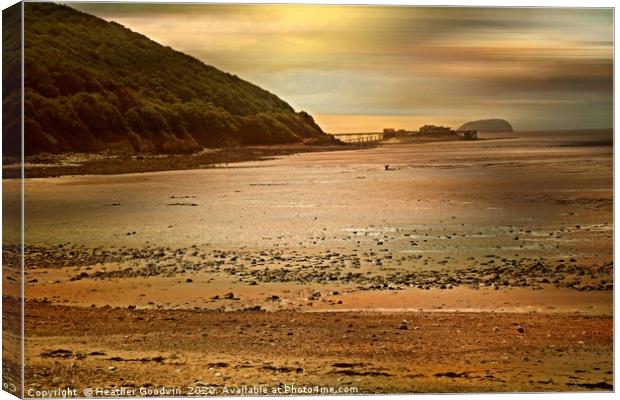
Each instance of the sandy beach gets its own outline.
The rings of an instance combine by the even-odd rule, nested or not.
[[[365,149],[295,154],[264,161],[241,162],[202,169],[111,175],[85,175],[25,180],[26,247],[26,388],[45,391],[58,386],[116,388],[175,387],[190,395],[193,390],[221,390],[225,387],[264,385],[270,388],[289,385],[352,388],[359,393],[612,390],[613,240],[613,153],[611,131],[489,134],[476,141],[414,143],[396,139]],[[4,246],[5,258],[18,251],[17,246]],[[18,278],[5,270],[3,280]],[[9,179],[4,187],[20,184]]]

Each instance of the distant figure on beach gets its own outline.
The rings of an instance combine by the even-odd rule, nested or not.
[[[388,171],[389,169],[389,164],[386,164],[385,166],[385,170]]]

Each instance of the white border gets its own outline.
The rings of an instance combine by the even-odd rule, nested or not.
[[[460,1],[434,0],[390,0],[386,1],[358,0],[310,0],[306,1],[296,0],[210,0],[206,1],[194,0],[175,1],[141,0],[122,1],[116,0],[110,0],[104,2],[168,3],[231,3],[254,4],[260,3],[281,4],[339,4],[362,5],[445,6],[453,6],[508,7],[566,7],[585,8],[595,7],[614,8],[616,4],[615,1],[603,0],[576,1],[542,0],[537,1],[527,0],[471,0]],[[551,400],[598,399],[614,399],[614,393],[555,393],[533,394],[527,393],[525,394],[467,394],[457,395],[459,399],[478,399],[482,397],[492,399],[528,399],[534,396]],[[363,396],[381,399],[408,399],[419,396],[433,400],[455,398],[453,394],[445,395],[381,395]],[[615,63],[615,48],[614,50],[614,144],[618,127],[616,117],[618,109],[615,100],[615,95],[618,83],[616,79],[617,67]],[[616,179],[620,168],[615,162],[615,143],[614,146],[614,194],[615,196]],[[0,0],[2,10],[17,2],[10,0]],[[614,260],[618,259],[620,252],[615,246],[617,234],[614,228]],[[0,391],[0,400],[17,398],[4,391]],[[619,326],[614,311],[614,345]],[[618,372],[614,367],[614,385],[616,389],[618,382]],[[614,366],[618,365],[619,356],[618,351],[614,351]],[[330,396],[329,399],[350,399],[352,396]],[[307,399],[313,396],[292,396],[286,398],[299,399]],[[614,310],[618,310],[618,300],[614,291]],[[616,219],[617,202],[614,195],[614,223]],[[618,282],[618,272],[614,269],[614,282]],[[614,30],[614,44],[618,39],[618,31]],[[281,399],[281,397],[259,397],[263,399]],[[81,0],[81,2],[103,2],[95,0]],[[240,397],[246,399],[256,399],[256,397]],[[0,140],[0,155],[3,148]],[[0,62],[2,52],[0,40]],[[24,238],[22,225],[22,244]],[[22,331],[24,326],[22,312]],[[22,358],[23,356],[23,337],[22,339]],[[615,29],[615,9],[614,10],[614,27]],[[22,284],[23,282],[23,265],[22,267]],[[171,399],[162,396],[160,399]],[[22,222],[23,220],[23,206],[22,208]],[[0,208],[0,222],[2,213]],[[2,114],[0,106],[0,119]],[[0,229],[0,241],[2,233]],[[0,301],[0,313],[2,307]]]

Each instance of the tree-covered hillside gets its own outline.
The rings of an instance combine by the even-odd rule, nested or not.
[[[207,65],[192,57],[159,44],[114,22],[108,22],[65,6],[48,3],[25,3],[25,153],[78,151],[93,152],[106,150],[163,153],[193,152],[204,147],[329,141],[331,137],[323,133],[311,116],[304,112],[297,113],[285,102],[274,95],[246,81]],[[14,137],[17,132],[7,132]]]

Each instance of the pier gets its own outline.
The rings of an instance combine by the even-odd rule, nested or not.
[[[343,142],[350,143],[362,143],[377,142],[382,140],[384,136],[382,132],[373,132],[369,133],[336,133],[332,135]]]

